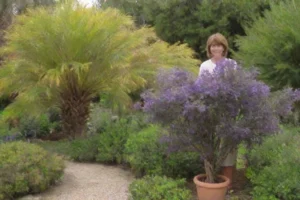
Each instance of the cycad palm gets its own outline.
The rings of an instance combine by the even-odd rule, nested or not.
[[[58,105],[61,110],[64,133],[72,137],[79,136],[83,134],[89,112],[89,104],[94,96],[102,93],[111,94],[117,101],[126,103],[130,99],[126,94],[145,85],[146,81],[152,76],[158,67],[186,66],[191,69],[196,69],[197,60],[192,59],[193,52],[184,45],[178,45],[170,46],[156,38],[152,30],[148,28],[136,29],[130,17],[123,15],[117,10],[110,9],[104,10],[89,9],[73,4],[62,4],[50,10],[42,8],[35,10],[31,10],[25,15],[18,17],[15,23],[7,33],[7,44],[2,50],[7,56],[6,66],[0,70],[0,91],[4,92],[18,91],[19,95],[15,102],[6,110],[6,114],[28,111],[32,112],[36,110],[41,111],[49,106]]]

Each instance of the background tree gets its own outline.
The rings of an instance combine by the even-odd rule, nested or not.
[[[150,80],[158,67],[184,66],[192,70],[197,70],[198,61],[193,59],[193,51],[184,45],[174,45],[170,46],[156,37],[152,29],[146,28],[137,29],[130,17],[121,14],[118,10],[112,9],[100,11],[95,8],[88,9],[76,4],[67,3],[59,5],[53,9],[40,8],[35,10],[29,10],[26,15],[18,16],[15,23],[8,31],[7,38],[7,45],[1,50],[11,58],[6,60],[5,65],[0,71],[0,92],[7,92],[18,91],[19,94],[15,102],[5,109],[4,116],[8,116],[17,112],[38,113],[49,106],[56,105],[60,108],[64,133],[73,138],[83,135],[87,119],[90,111],[89,106],[94,96],[103,94],[125,108],[131,100],[127,94],[132,91],[144,86]]]
[[[290,86],[294,88],[300,88],[300,70],[299,66],[300,60],[299,53],[300,55],[300,26],[296,19],[300,18],[300,0],[291,0],[289,1],[283,2],[278,5],[273,3],[271,5],[271,10],[265,13],[265,18],[260,18],[254,23],[252,27],[246,27],[246,36],[238,38],[237,43],[240,50],[236,53],[235,57],[243,62],[248,66],[254,66],[259,68],[261,73],[261,78],[276,89],[282,88],[286,86]]]
[[[263,11],[269,8],[269,0],[252,0],[254,1],[241,0],[237,1],[233,0],[168,0],[164,1],[154,0],[108,0],[106,1],[100,0],[102,7],[115,7],[120,9],[124,12],[133,16],[138,24],[143,24],[145,23],[155,27],[156,32],[160,38],[172,44],[178,42],[186,43],[198,53],[201,59],[206,59],[205,48],[207,38],[213,33],[220,32],[226,36],[229,40],[230,45],[235,51],[237,48],[233,42],[237,34],[238,35],[245,35],[243,24],[252,24],[254,18],[263,14]],[[281,0],[275,0],[272,2],[278,2]]]
[[[25,9],[29,6],[30,6],[51,5],[55,3],[55,0],[1,0],[0,5],[0,30],[2,30],[6,28],[10,24],[12,19],[14,15],[24,12]],[[3,44],[3,33],[1,33],[0,36],[0,46],[2,42]]]
[[[146,23],[144,15],[143,17],[142,8],[143,8],[142,6],[144,2],[145,1],[126,0],[112,0],[108,1],[104,0],[98,0],[99,5],[104,9],[110,7],[117,8],[127,15],[131,15],[134,18],[136,25],[145,25]]]

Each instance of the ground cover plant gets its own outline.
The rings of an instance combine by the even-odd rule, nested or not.
[[[142,199],[149,200],[168,200],[172,199],[181,200],[187,200],[192,198],[191,192],[187,189],[185,187],[185,180],[183,179],[179,179],[175,180],[164,176],[163,177],[157,176],[145,176],[144,178],[137,180],[136,180],[129,186],[130,195],[129,199],[132,200],[138,200]]]

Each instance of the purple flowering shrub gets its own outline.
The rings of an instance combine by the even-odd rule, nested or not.
[[[206,182],[215,182],[218,170],[226,157],[237,145],[243,141],[250,140],[259,140],[264,136],[277,132],[279,129],[279,122],[280,116],[286,116],[291,110],[293,102],[300,99],[300,95],[299,91],[293,91],[289,88],[272,95],[268,86],[261,81],[255,80],[258,74],[256,70],[246,71],[236,65],[235,61],[229,59],[225,59],[218,63],[214,71],[211,73],[204,71],[197,79],[187,72],[177,69],[160,72],[157,79],[157,88],[150,92],[145,92],[142,96],[144,100],[144,105],[143,110],[149,114],[152,121],[159,123],[168,128],[170,135],[163,140],[168,142],[171,150],[194,150],[198,151],[204,161],[207,178]]]

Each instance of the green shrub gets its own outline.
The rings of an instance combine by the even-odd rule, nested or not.
[[[71,140],[50,141],[41,141],[37,142],[38,145],[42,147],[46,150],[52,153],[56,153],[59,154],[67,159],[70,159],[75,161],[84,162],[94,162],[98,153],[98,151],[99,135],[93,135],[95,136],[90,136],[86,138],[80,138],[70,141]]]
[[[99,136],[98,134],[96,135],[85,138],[76,139],[70,142],[70,146],[69,151],[65,152],[70,156],[70,158],[76,160],[74,161],[86,162],[90,162],[95,161],[98,154]]]
[[[110,124],[106,129],[104,133],[99,134],[98,154],[96,158],[96,160],[100,162],[113,163],[122,163],[123,161],[124,151],[125,145],[129,136],[132,132],[136,131],[136,126],[135,121],[128,118],[121,118],[115,122]]]
[[[0,144],[4,142],[19,140],[23,138],[22,134],[20,132],[17,128],[10,128],[8,124],[2,121],[0,121]]]
[[[165,160],[163,167],[163,175],[174,178],[188,178],[188,179],[192,178],[196,175],[202,173],[204,173],[203,162],[200,157],[199,153],[195,152],[175,152],[170,154],[169,154],[167,158]]]
[[[102,133],[108,131],[112,128],[119,117],[112,112],[112,110],[105,107],[101,104],[100,103],[98,104],[92,104],[91,109],[91,113],[89,117],[87,125],[88,125],[88,132],[89,134]],[[136,113],[132,113],[125,116],[120,117],[123,121],[126,120],[133,130],[131,131],[138,131],[147,126],[147,123],[145,122],[145,118],[143,113],[137,112]]]
[[[102,108],[100,104],[92,104],[91,108],[91,112],[87,123],[88,129],[88,133],[91,134],[101,133],[104,132],[111,122],[112,114],[112,112],[108,109]]]
[[[56,152],[64,155],[73,160],[83,162],[91,162],[95,161],[107,163],[121,163],[123,159],[124,146],[130,133],[138,132],[145,125],[143,122],[143,117],[139,117],[139,118],[135,115],[129,115],[118,120],[112,121],[111,117],[103,119],[102,126],[104,132],[98,133],[94,132],[90,134],[85,138],[80,138],[70,141],[48,142],[43,142],[39,144],[51,152]]]
[[[300,149],[300,128],[285,128],[283,132],[279,134],[266,139],[262,145],[254,147],[250,154],[250,166],[247,171],[247,175],[254,187],[253,192],[254,199],[263,200],[296,200],[300,199]]]
[[[192,198],[191,193],[188,189],[185,189],[185,180],[183,179],[178,180],[174,180],[170,178],[155,176],[145,176],[144,178],[139,180],[134,180],[136,181],[132,182],[129,188],[130,194],[130,200],[142,200],[140,199],[147,200],[188,200]]]
[[[294,88],[300,88],[299,73],[299,65],[300,59],[299,55],[300,51],[300,25],[296,19],[300,18],[300,0],[286,1],[282,1],[278,4],[273,2],[271,4],[271,10],[266,12],[264,16],[256,20],[254,24],[246,29],[246,36],[238,38],[237,43],[240,49],[234,57],[244,63],[245,65],[259,67],[261,74],[261,78],[271,84],[276,88],[281,88],[285,86],[291,86]]]
[[[53,155],[44,150],[40,147],[36,145],[23,142],[12,142],[8,143],[0,144],[0,199],[14,199],[15,196],[23,195],[29,193],[37,193],[45,190],[52,184],[62,176],[64,167],[64,162],[60,157]]]
[[[60,140],[58,141],[34,141],[35,143],[36,144],[40,146],[46,150],[52,153],[55,153],[65,157],[68,159],[72,158],[71,157],[71,152],[73,151],[71,146],[71,142],[68,140]]]
[[[44,114],[37,117],[23,116],[20,121],[19,129],[22,135],[26,137],[35,137],[39,138],[45,136],[50,133],[51,128],[57,124],[52,125],[49,120],[48,116],[45,114]]]
[[[166,158],[165,154],[166,146],[159,143],[158,141],[161,135],[162,130],[159,126],[152,125],[136,134],[131,134],[125,146],[125,150],[126,160],[130,165],[137,178],[146,174],[153,175],[151,174],[162,175],[164,170],[162,169],[164,160]]]
[[[163,129],[157,126],[152,125],[136,134],[131,134],[125,146],[125,153],[127,162],[129,163],[133,171],[138,178],[144,175],[165,175],[169,177],[178,178],[190,178],[203,171],[203,166],[198,153],[192,152],[179,152],[167,153],[167,145],[159,141],[163,133]]]

